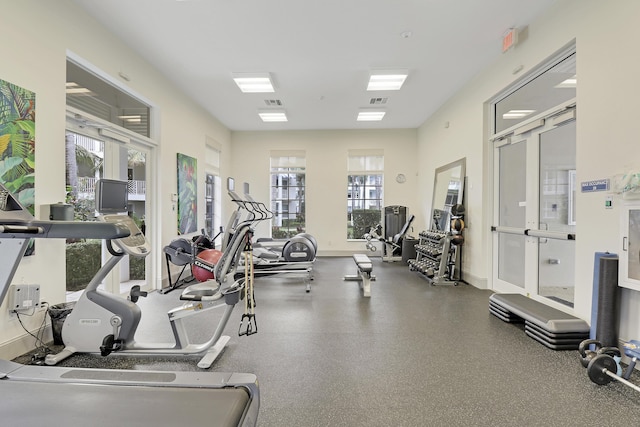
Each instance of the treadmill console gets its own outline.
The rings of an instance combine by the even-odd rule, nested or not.
[[[144,235],[131,217],[125,214],[124,215],[115,214],[111,215],[99,215],[99,220],[109,223],[113,223],[120,227],[127,227],[130,231],[130,236],[112,240],[121,249],[130,255],[138,257],[144,257],[150,253],[151,248],[149,243]]]

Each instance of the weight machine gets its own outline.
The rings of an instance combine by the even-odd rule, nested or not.
[[[369,231],[363,236],[366,241],[366,248],[371,251],[375,252],[377,249],[373,242],[378,241],[383,244],[383,253],[382,260],[385,262],[397,262],[402,261],[402,243],[411,226],[411,225],[415,218],[415,214],[410,216],[403,226],[399,233],[385,239],[381,234],[382,227],[380,223],[374,227],[370,227]]]

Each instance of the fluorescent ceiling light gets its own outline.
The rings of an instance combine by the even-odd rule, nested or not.
[[[74,82],[66,82],[66,93],[72,95],[80,95],[91,96],[96,95],[89,89],[81,86]]]
[[[84,94],[90,94],[91,92],[89,89],[85,88],[69,88],[65,90],[67,94],[77,94],[75,95]]]
[[[266,111],[259,111],[259,115],[263,122],[287,122],[288,120],[285,111],[277,110],[270,110]]]
[[[357,117],[357,121],[381,121],[386,113],[385,111],[360,111]]]
[[[141,115],[119,115],[118,117],[128,122],[136,123],[140,123],[141,121]]]
[[[367,88],[368,91],[397,90],[401,88],[408,75],[408,71],[375,71],[371,73]]]
[[[256,93],[275,92],[269,73],[237,73],[232,76],[235,82],[243,93]]]
[[[520,119],[525,117],[531,114],[537,110],[511,110],[501,116],[504,119]]]
[[[575,74],[574,76],[570,78],[563,81],[554,87],[557,88],[576,88],[577,86],[577,77]]]

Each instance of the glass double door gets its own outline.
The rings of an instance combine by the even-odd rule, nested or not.
[[[149,205],[147,180],[150,152],[145,146],[133,143],[125,144],[105,138],[97,132],[85,129],[80,133],[71,125],[66,133],[67,167],[67,187],[68,201],[73,205],[75,220],[90,221],[95,220],[95,185],[98,180],[104,178],[128,181],[128,213],[145,234],[148,228],[146,210]],[[66,246],[67,280],[67,300],[75,300],[109,255],[104,242],[83,239],[82,241],[68,241]],[[136,258],[125,256],[116,266],[101,286],[110,292],[116,294],[127,294],[132,286],[138,284],[144,289],[150,289],[148,277],[150,257]]]
[[[499,292],[520,293],[549,299],[573,308],[574,296],[575,253],[575,157],[576,133],[575,110],[572,114],[540,120],[537,127],[518,134],[517,130],[508,137],[494,141],[494,181],[493,248],[493,289]]]

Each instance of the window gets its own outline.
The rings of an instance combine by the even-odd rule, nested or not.
[[[518,124],[523,123],[553,107],[576,97],[577,78],[576,71],[576,55],[574,50],[571,54],[567,55],[563,52],[558,60],[553,60],[516,86],[506,90],[504,96],[494,102],[494,133],[499,133]]]
[[[205,149],[205,165],[206,169],[205,176],[205,232],[212,238],[216,236],[222,225],[221,216],[221,180],[219,175],[221,146],[215,141],[207,137]],[[220,241],[216,241],[216,246],[219,246]]]
[[[66,70],[66,168],[67,201],[74,206],[74,215],[76,220],[90,220],[94,218],[94,187],[98,178],[116,179],[128,182],[128,213],[156,248],[152,240],[157,224],[156,215],[146,214],[158,211],[153,197],[155,184],[151,173],[154,169],[157,142],[149,138],[151,126],[151,106],[110,76],[78,57],[69,53]],[[67,301],[77,299],[78,295],[72,287],[83,289],[101,264],[106,247],[98,241],[97,248],[91,241],[83,242],[68,240],[66,250],[67,271],[79,271],[76,266],[81,265],[81,270],[90,274],[67,274]],[[135,281],[145,290],[150,290],[156,279],[155,257],[138,258],[126,256],[114,268],[113,272],[104,279],[103,285],[106,290],[114,294],[128,293]]]
[[[285,152],[273,151],[270,159],[271,167],[271,209],[273,213],[272,226],[272,238],[287,238],[306,231],[305,214],[305,175],[306,161],[304,152]]]
[[[67,60],[66,74],[67,78],[66,87],[66,105],[74,108],[133,132],[146,137],[150,137],[150,108],[146,104],[102,78],[82,67],[70,59]]]
[[[383,200],[383,180],[384,158],[382,152],[353,150],[349,152],[348,163],[347,202],[347,239],[362,239],[367,229],[380,223],[382,218]]]

